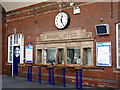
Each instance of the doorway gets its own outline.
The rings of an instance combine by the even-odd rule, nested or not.
[[[18,74],[18,65],[20,62],[20,46],[14,46],[13,51],[13,74]]]

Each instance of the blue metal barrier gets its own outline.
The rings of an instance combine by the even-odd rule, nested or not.
[[[78,70],[76,68],[76,89],[78,89]]]
[[[30,66],[30,82],[32,82],[32,66]]]
[[[54,66],[52,69],[52,85],[54,85]]]
[[[41,85],[41,67],[39,67],[39,82]]]
[[[50,86],[51,84],[51,69],[49,67],[49,81],[48,82]]]
[[[82,69],[80,69],[79,71],[80,75],[79,73],[80,77],[80,90],[82,90],[83,86],[82,85]]]
[[[76,89],[78,89],[78,70],[79,70],[79,78],[80,86],[80,90],[84,89],[83,88],[82,83],[82,69],[76,69],[75,68],[76,72]],[[54,67],[49,67],[49,75],[48,84],[50,85],[54,85]],[[28,66],[27,77],[27,81],[33,82],[32,81],[32,66]],[[63,68],[63,87],[66,87],[65,78],[65,69],[67,68]],[[41,83],[41,67],[39,67],[39,83]],[[52,84],[51,81],[51,68],[52,70]],[[30,68],[30,69],[29,70],[29,68]],[[30,72],[29,73],[29,71],[30,71]]]
[[[63,87],[66,87],[65,80],[65,68],[63,68]]]
[[[83,86],[82,88],[82,69],[80,68],[75,69],[76,71],[76,89],[78,89],[78,69],[79,71],[79,80],[80,90],[82,90]]]

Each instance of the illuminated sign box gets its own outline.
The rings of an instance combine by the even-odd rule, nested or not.
[[[96,30],[96,34],[99,35],[105,35],[109,34],[109,24],[99,24],[101,25],[97,25],[95,26]]]

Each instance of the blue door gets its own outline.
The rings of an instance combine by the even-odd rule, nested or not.
[[[13,51],[13,74],[18,74],[18,64],[20,61],[20,46],[14,46]]]

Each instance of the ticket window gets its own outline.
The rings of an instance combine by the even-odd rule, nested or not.
[[[92,64],[92,57],[91,59],[92,55],[91,52],[91,48],[84,48],[83,52],[84,50],[83,55],[83,65],[87,66],[91,66]]]
[[[37,63],[42,63],[42,49],[37,49]]]
[[[64,64],[64,49],[58,49],[58,62],[57,60],[58,64]]]
[[[67,64],[75,64],[80,65],[81,61],[80,50],[80,48],[67,48]]]
[[[45,48],[44,51],[44,57],[45,63],[48,63],[55,64],[55,60],[56,56],[55,52],[55,48]]]

